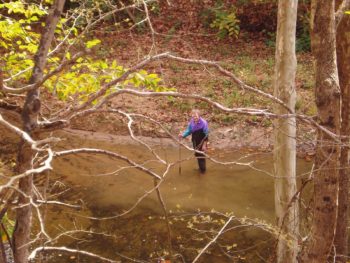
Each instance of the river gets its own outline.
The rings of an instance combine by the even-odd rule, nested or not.
[[[54,245],[89,251],[117,262],[157,262],[161,257],[170,258],[170,253],[176,257],[170,262],[191,262],[208,242],[213,239],[231,216],[233,221],[226,228],[231,230],[223,233],[200,258],[198,262],[263,262],[271,257],[274,246],[274,238],[270,233],[274,223],[273,179],[271,175],[273,164],[271,153],[255,153],[233,149],[217,150],[212,149],[209,155],[220,161],[237,161],[243,163],[251,163],[251,165],[222,165],[208,160],[206,174],[200,174],[190,151],[182,149],[180,154],[177,146],[165,139],[152,139],[151,146],[167,162],[175,162],[180,159],[191,159],[181,162],[181,173],[177,163],[169,170],[159,188],[169,216],[171,232],[172,250],[169,244],[166,221],[155,191],[141,200],[139,199],[154,187],[153,178],[123,162],[104,155],[90,154],[73,155],[57,158],[53,164],[53,172],[50,172],[47,193],[51,200],[57,199],[63,202],[80,205],[82,209],[75,209],[48,205],[43,208],[48,233],[53,237],[65,231],[78,230],[70,236],[63,236]],[[110,136],[106,138],[100,138],[88,133],[83,136],[74,134],[65,135],[66,140],[57,145],[56,149],[63,149],[83,147],[100,148],[122,154],[160,174],[165,171],[165,166],[159,163],[146,147],[132,142],[127,138]],[[51,262],[104,262],[99,259],[75,253],[56,252],[44,260]],[[311,165],[303,160],[298,160],[297,172],[300,177],[306,177]],[[133,207],[139,201],[136,208],[122,217],[117,217]]]

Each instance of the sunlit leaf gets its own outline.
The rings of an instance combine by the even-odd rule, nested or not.
[[[91,48],[101,43],[101,40],[97,39],[93,39],[95,40],[88,41],[86,44],[86,47],[89,48]]]

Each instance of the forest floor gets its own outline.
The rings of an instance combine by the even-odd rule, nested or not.
[[[153,36],[145,32],[95,32],[95,37],[102,40],[102,45],[94,51],[96,56],[115,60],[124,67],[130,67],[148,55],[164,52],[170,52],[182,57],[215,61],[219,62],[223,67],[233,73],[247,84],[269,93],[273,95],[274,50],[264,37],[249,38],[249,34],[244,34],[238,39],[229,39],[219,40],[214,34],[190,34],[183,32],[170,30],[167,33]],[[144,114],[160,122],[175,136],[186,128],[193,107],[199,108],[204,118],[208,120],[210,129],[210,147],[218,149],[223,148],[269,152],[273,145],[273,121],[267,117],[248,116],[224,113],[205,103],[192,100],[161,98],[153,99],[132,96],[124,94],[114,99],[107,107],[119,109],[128,112]],[[175,88],[178,92],[205,96],[227,107],[243,107],[273,110],[273,103],[267,99],[239,88],[234,83],[214,69],[200,65],[183,64],[167,60],[154,62],[146,67],[147,72],[158,74],[162,80],[162,84],[170,88]],[[297,95],[296,112],[311,116],[316,115],[316,109],[313,96],[313,78],[312,57],[308,52],[296,54],[298,61],[296,83]],[[111,114],[99,114],[73,122],[71,128],[79,130],[90,131],[115,135],[128,135],[127,119]],[[298,156],[311,160],[314,153],[314,147],[315,129],[299,123],[297,128]],[[138,120],[135,124],[135,134],[150,137],[159,138],[170,137],[166,133],[151,123]],[[42,91],[44,116],[48,104],[52,110],[64,107],[64,102],[58,101],[46,91]],[[22,100],[16,97],[17,102]]]
[[[102,39],[103,44],[96,52],[96,56],[108,58],[117,62],[126,67],[130,67],[147,55],[156,53],[169,52],[187,58],[202,59],[220,62],[223,67],[232,72],[246,83],[273,95],[274,48],[268,45],[265,38],[250,39],[246,36],[236,40],[229,39],[221,40],[212,35],[194,34],[188,34],[179,32],[153,36],[145,33],[103,33],[96,32],[96,37]],[[240,149],[247,148],[259,151],[272,151],[272,136],[273,124],[272,120],[266,117],[248,116],[224,113],[202,102],[197,102],[192,100],[161,98],[156,99],[142,98],[129,95],[122,95],[113,100],[107,107],[117,108],[130,112],[144,114],[151,117],[165,125],[173,135],[177,135],[180,131],[185,129],[190,116],[191,109],[195,107],[200,109],[204,118],[208,120],[211,132],[210,138],[211,146],[215,148],[235,148]],[[183,64],[168,60],[153,63],[147,66],[146,71],[159,74],[164,85],[186,94],[196,94],[205,96],[227,107],[244,107],[273,110],[273,103],[267,99],[239,88],[234,83],[214,69],[200,65]],[[297,57],[298,61],[296,83],[297,95],[296,112],[312,116],[316,114],[316,109],[313,98],[313,79],[312,58],[309,53],[298,53]],[[119,117],[103,114],[73,124],[73,128],[116,134],[127,134],[127,126]],[[313,155],[315,129],[298,124],[298,149],[299,155],[308,159]],[[136,134],[154,137],[167,137],[168,135],[150,123],[138,122],[135,126]]]

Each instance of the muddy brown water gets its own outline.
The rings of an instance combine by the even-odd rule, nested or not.
[[[73,209],[60,206],[46,206],[45,215],[48,231],[53,237],[65,231],[82,230],[91,232],[79,232],[60,238],[55,245],[64,245],[71,248],[89,251],[118,262],[156,262],[162,257],[167,258],[171,252],[168,240],[168,234],[161,206],[154,191],[142,200],[131,212],[121,217],[115,217],[133,207],[146,192],[153,188],[153,178],[123,162],[104,155],[92,154],[82,154],[62,157],[55,160],[53,164],[54,172],[50,172],[48,196],[68,203],[81,205],[82,209]],[[272,173],[273,165],[271,154],[258,154],[227,149],[210,151],[211,156],[221,161],[236,160],[240,162],[252,162],[256,169],[243,165],[223,165],[208,161],[206,174],[202,175],[198,172],[195,158],[181,162],[181,174],[177,163],[170,169],[161,185],[160,190],[170,218],[172,253],[177,255],[171,262],[191,262],[199,252],[216,234],[222,227],[227,218],[224,213],[231,213],[238,218],[254,219],[258,222],[269,225],[274,225],[273,179],[268,173]],[[233,229],[224,233],[203,255],[198,262],[263,262],[270,257],[274,246],[272,235],[260,227],[243,226],[242,220],[233,220],[229,227]],[[130,158],[161,174],[165,171],[165,166],[159,163],[146,148],[123,137],[101,137],[87,133],[77,136],[73,133],[68,133],[67,139],[57,145],[57,149],[63,149],[83,147],[100,148],[117,152]],[[170,162],[176,162],[179,158],[179,148],[166,140],[153,139],[149,141],[154,149],[161,157]],[[99,259],[75,253],[54,252],[47,256],[42,253],[40,257],[49,262],[104,262]],[[312,164],[299,159],[297,170],[299,175],[307,174]],[[181,159],[191,158],[193,154],[182,148]],[[96,217],[100,220],[85,217]]]

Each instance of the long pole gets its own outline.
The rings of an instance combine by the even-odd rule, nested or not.
[[[181,175],[181,165],[182,161],[181,156],[181,145],[179,142],[179,175]]]

